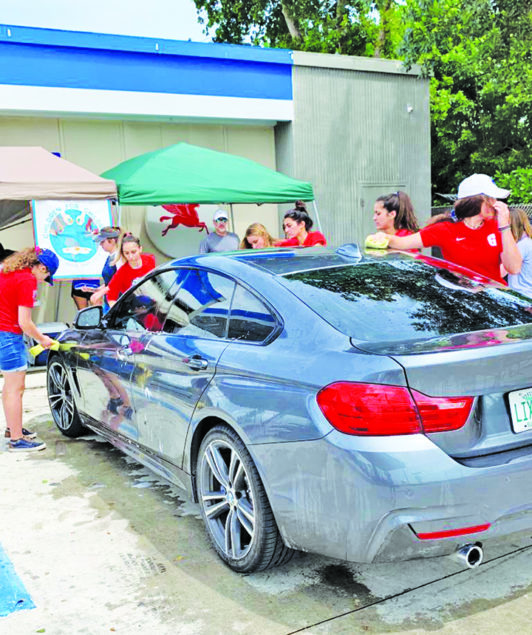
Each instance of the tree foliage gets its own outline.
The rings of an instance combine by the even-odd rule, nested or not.
[[[529,168],[532,164],[532,0],[357,0],[353,2],[321,0],[194,0],[208,32],[214,32],[214,40],[220,42],[243,43],[308,51],[394,58],[402,59],[407,67],[419,63],[425,74],[430,76],[433,191],[438,192],[454,192],[460,180],[471,173],[481,172],[505,178],[516,170]]]
[[[249,43],[256,45],[325,53],[338,53],[352,55],[393,57],[401,38],[402,29],[401,24],[402,3],[395,0],[357,0],[353,2],[325,0],[194,0],[200,16],[208,32],[213,32],[214,41],[240,44]]]
[[[474,172],[506,174],[514,169],[531,166],[532,86],[532,44],[531,0],[407,0],[406,33],[399,51],[407,64],[418,63],[431,78],[432,169],[434,189],[441,192],[453,192],[461,179]]]
[[[511,194],[508,201],[512,204],[532,203],[532,168],[518,168],[508,173],[498,172],[495,173],[495,180],[500,187],[511,190]]]

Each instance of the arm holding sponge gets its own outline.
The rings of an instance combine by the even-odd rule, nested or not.
[[[365,247],[369,249],[387,249],[389,244],[389,238],[384,232],[378,232],[367,236],[365,242]]]

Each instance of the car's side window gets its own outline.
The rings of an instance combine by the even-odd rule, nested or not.
[[[225,338],[227,334],[228,315],[235,284],[232,280],[220,275],[201,270],[193,270],[189,271],[179,290],[169,310],[163,329],[166,333],[176,333],[208,338]]]
[[[185,273],[180,269],[165,271],[151,277],[140,285],[131,293],[121,300],[113,317],[112,326],[117,329],[122,329],[132,331],[161,331],[173,298],[183,279]]]
[[[252,342],[262,342],[272,333],[276,325],[276,319],[269,309],[252,293],[248,291],[240,285],[237,286],[233,299],[229,323],[228,336],[231,339],[237,339]]]

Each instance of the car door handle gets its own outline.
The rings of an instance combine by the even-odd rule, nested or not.
[[[197,355],[190,357],[185,357],[183,360],[184,363],[188,365],[191,369],[196,370],[202,370],[208,368],[208,361]]]
[[[121,361],[128,361],[128,359],[132,354],[133,352],[129,346],[125,346],[117,350],[116,355],[117,359]]]

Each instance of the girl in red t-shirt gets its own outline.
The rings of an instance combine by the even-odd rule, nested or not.
[[[36,435],[22,427],[23,415],[22,400],[24,391],[27,360],[23,332],[34,339],[45,348],[52,346],[54,341],[39,330],[32,320],[32,309],[35,304],[38,283],[46,281],[53,286],[53,277],[59,265],[58,257],[51,250],[31,247],[22,250],[10,256],[3,261],[0,277],[0,370],[3,375],[4,383],[2,393],[3,408],[7,425],[5,436],[9,438],[8,451],[32,451],[45,449],[45,443],[34,440]]]
[[[307,212],[305,203],[301,201],[297,201],[294,209],[288,211],[284,214],[283,227],[286,236],[285,240],[276,241],[275,246],[285,247],[286,246],[304,247],[317,246],[325,246],[327,242],[323,234],[318,231],[310,231],[313,225],[313,221],[309,216]]]
[[[155,268],[156,264],[154,256],[150,254],[143,254],[139,239],[134,236],[129,232],[123,236],[121,243],[120,252],[125,264],[118,269],[111,279],[108,286],[107,299],[110,306],[113,306],[121,295],[131,288],[135,283],[147,273]]]
[[[386,241],[389,248],[408,250],[436,246],[440,247],[444,259],[467,268],[487,277],[503,283],[502,275],[506,273],[520,273],[522,258],[510,229],[510,219],[508,206],[497,198],[507,198],[511,192],[497,187],[488,175],[476,174],[461,181],[458,191],[458,198],[454,205],[453,220],[444,221],[427,226],[416,233],[406,236],[388,236],[380,232],[371,237],[374,242]]]
[[[387,195],[380,196],[376,201],[374,205],[373,221],[374,221],[377,231],[383,232],[388,235],[405,236],[419,232],[419,226],[414,211],[412,202],[408,194],[402,191],[398,191]]]

